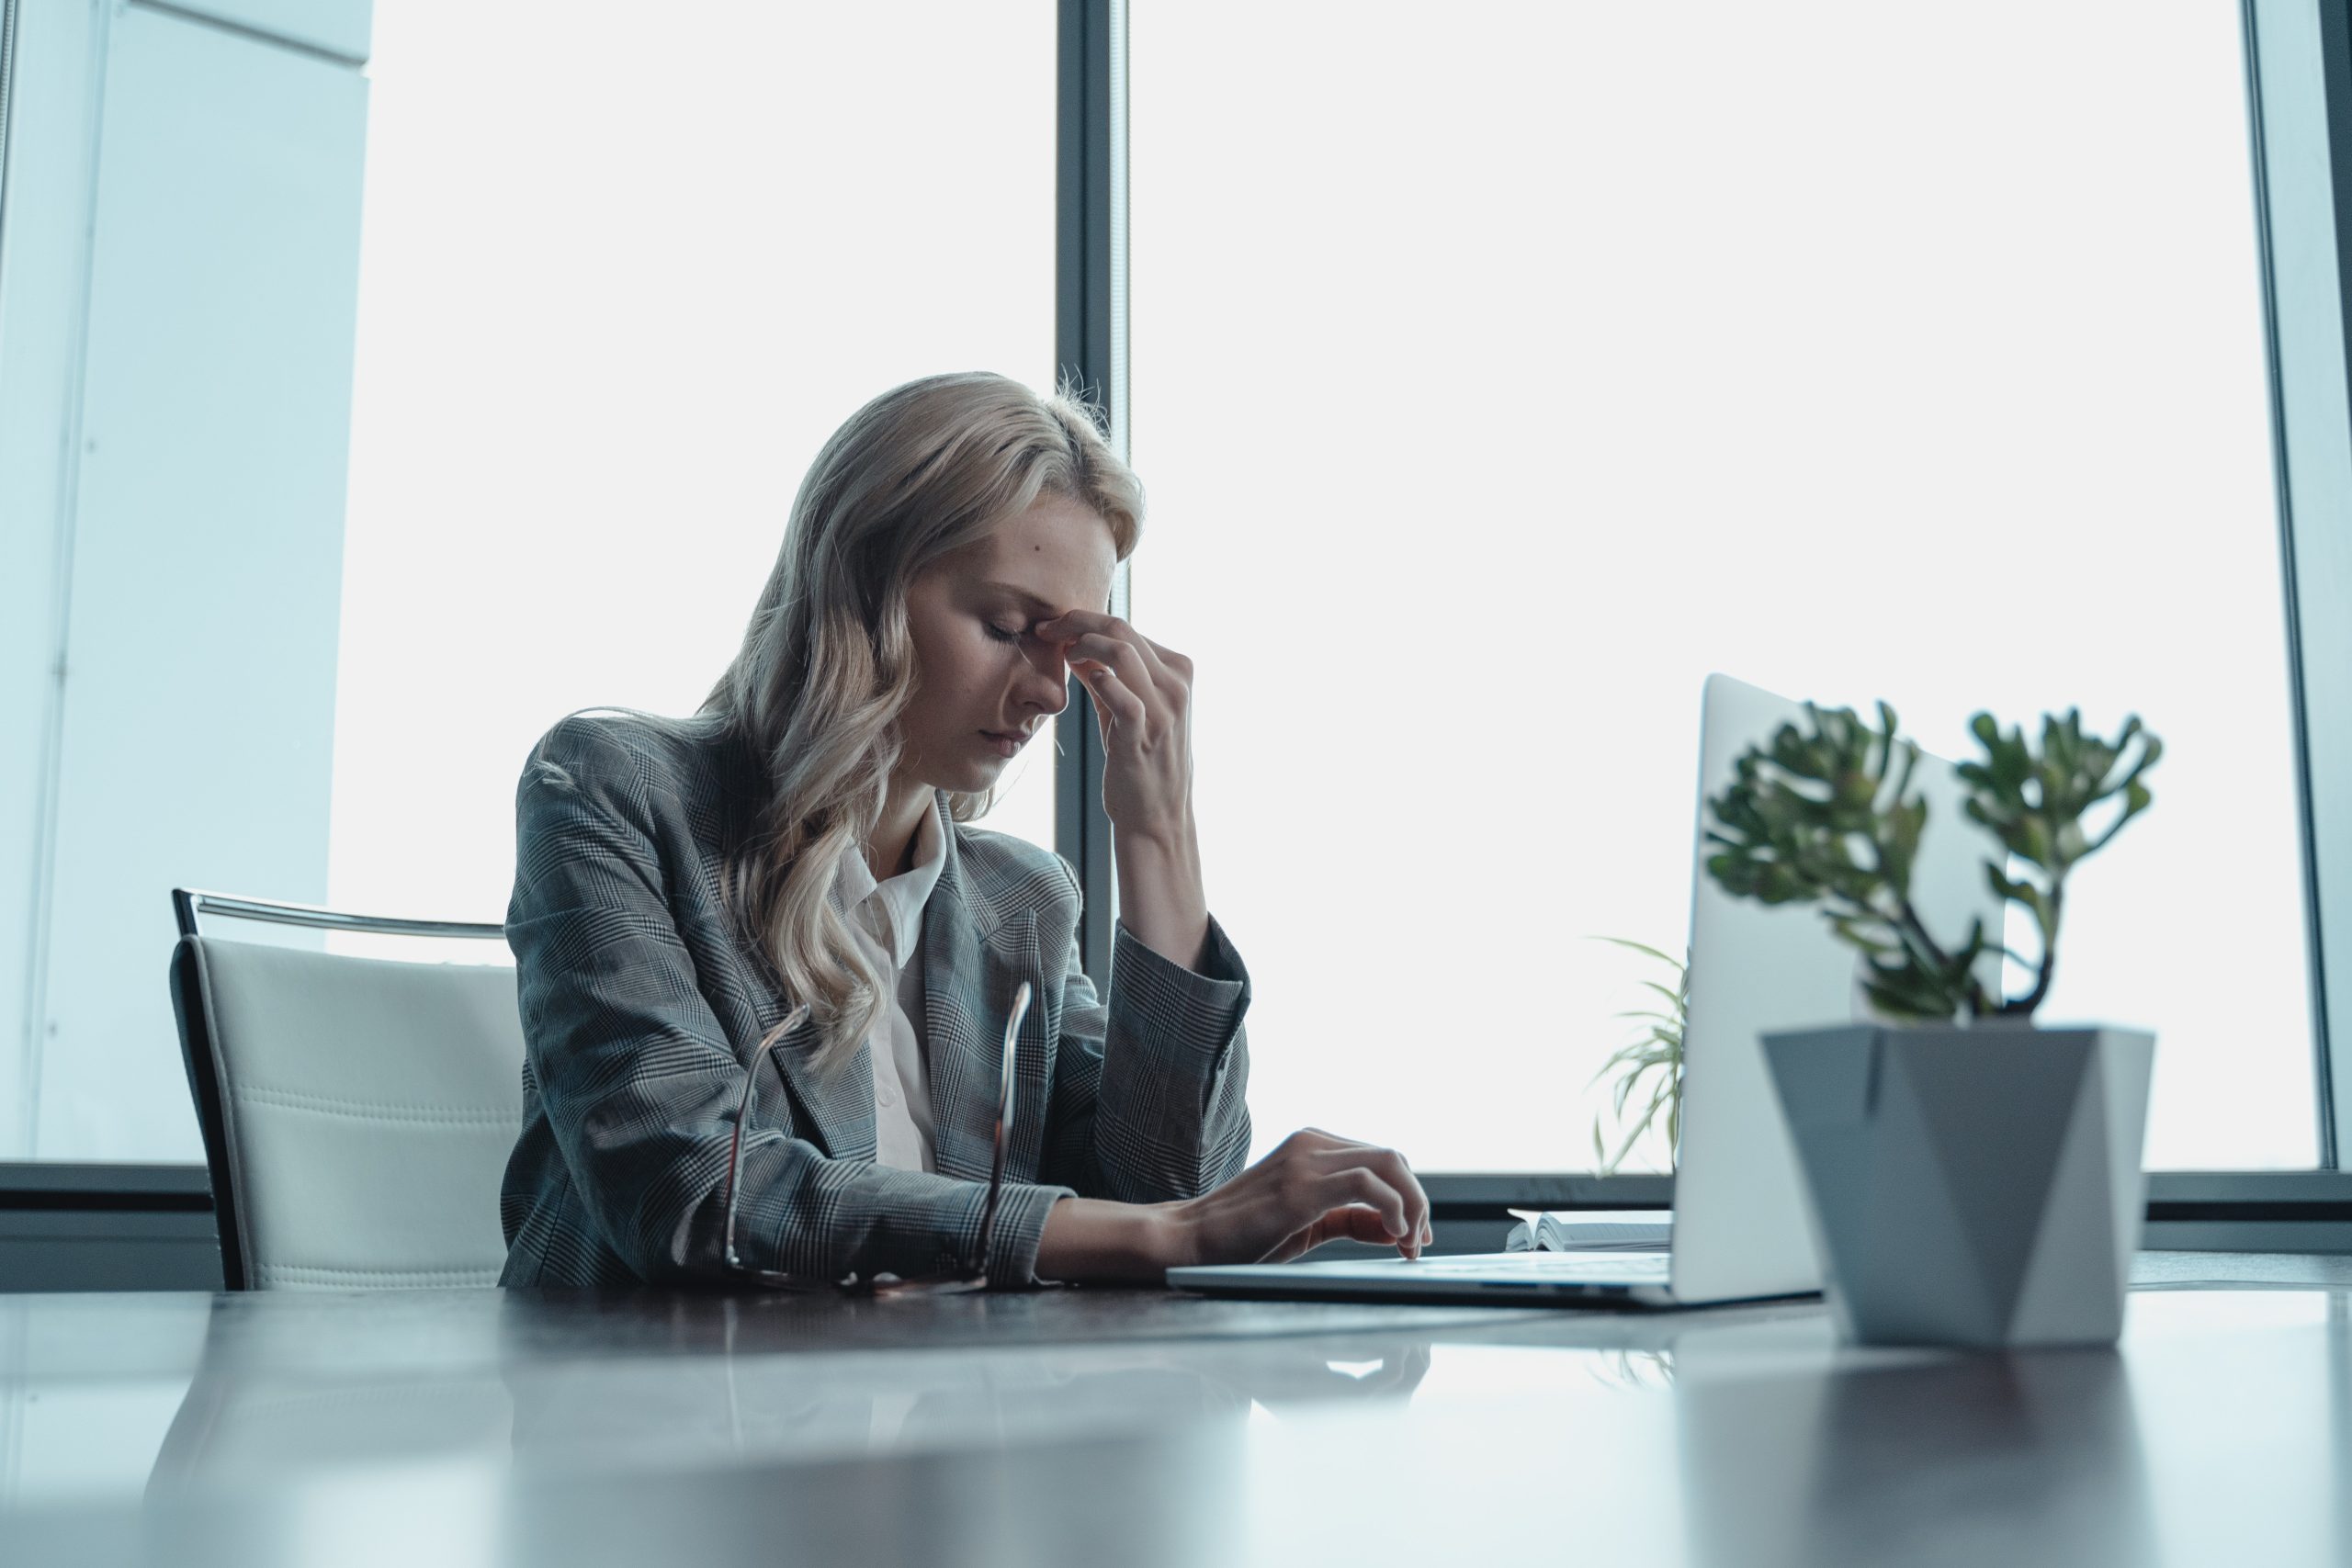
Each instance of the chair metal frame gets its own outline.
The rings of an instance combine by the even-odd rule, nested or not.
[[[224,1288],[233,1292],[254,1289],[245,1223],[245,1208],[231,1154],[229,1114],[211,1012],[198,947],[201,919],[209,916],[322,930],[456,939],[504,940],[503,924],[394,918],[338,911],[320,907],[175,887],[171,894],[179,933],[170,968],[171,991],[191,1093],[199,1122],[221,1256]]]

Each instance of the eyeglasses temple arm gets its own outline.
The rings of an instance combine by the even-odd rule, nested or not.
[[[987,1279],[991,1259],[993,1230],[998,1212],[1012,1122],[1014,1069],[1017,1037],[1033,996],[1031,983],[1023,981],[1016,991],[1001,1046],[999,1110],[989,1186],[985,1202],[978,1240],[978,1273],[982,1281]]]
[[[724,1209],[724,1259],[729,1269],[742,1269],[736,1247],[736,1218],[745,1129],[761,1067],[769,1053],[782,1039],[800,1027],[809,1014],[809,1006],[804,1002],[763,1035],[754,1050],[747,1070],[745,1085],[733,1119]]]

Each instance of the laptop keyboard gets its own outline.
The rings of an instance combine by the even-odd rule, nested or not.
[[[1406,1267],[1418,1273],[1445,1277],[1475,1276],[1482,1279],[1594,1280],[1665,1283],[1669,1277],[1670,1258],[1668,1254],[1521,1252],[1518,1253],[1446,1258],[1427,1258]]]

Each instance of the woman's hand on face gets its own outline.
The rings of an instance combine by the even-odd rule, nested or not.
[[[1144,637],[1125,621],[1106,614],[1073,610],[1033,628],[1033,635],[1060,647],[1063,656],[1091,694],[1105,752],[1104,807],[1115,829],[1168,842],[1180,841],[1191,829],[1191,778],[1189,709],[1193,670],[1191,660]]]
[[[1396,1247],[1407,1258],[1417,1258],[1432,1238],[1427,1197],[1404,1158],[1393,1150],[1347,1140],[1314,1128],[1294,1133],[1261,1161],[1209,1193],[1169,1206],[1181,1263],[1280,1262],[1291,1259],[1327,1241],[1340,1238]]]

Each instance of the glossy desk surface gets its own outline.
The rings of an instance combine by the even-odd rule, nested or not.
[[[2347,1562],[2352,1542],[2352,1258],[2163,1254],[2144,1257],[2120,1350],[1993,1355],[1841,1348],[1817,1303],[1649,1317],[1516,1310],[1227,1303],[1152,1292],[1077,1291],[923,1300],[529,1295],[484,1291],[309,1295],[0,1296],[0,1561],[367,1564],[767,1562],[1235,1564],[1501,1562],[1747,1564]]]

